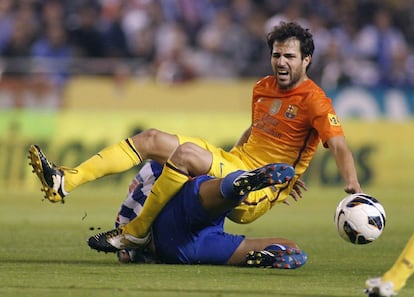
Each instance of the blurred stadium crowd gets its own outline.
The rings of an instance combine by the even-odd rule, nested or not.
[[[269,51],[265,42],[266,32],[281,20],[298,22],[310,29],[314,36],[316,47],[311,69],[311,77],[325,88],[329,89],[350,84],[371,87],[414,87],[414,0],[380,0],[140,0],[0,0],[0,66],[3,77],[20,77],[29,75],[46,76],[56,85],[62,85],[71,74],[130,75],[144,79],[153,79],[167,83],[178,83],[200,78],[228,79],[263,76],[271,71],[269,63]]]

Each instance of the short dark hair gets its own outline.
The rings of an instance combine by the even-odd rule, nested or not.
[[[273,45],[275,41],[284,41],[289,38],[294,37],[298,39],[300,43],[300,48],[301,54],[303,59],[308,56],[312,57],[314,50],[314,44],[313,37],[309,30],[304,28],[295,22],[280,22],[279,25],[273,27],[272,31],[267,34],[267,43],[269,47],[271,55],[273,50]]]

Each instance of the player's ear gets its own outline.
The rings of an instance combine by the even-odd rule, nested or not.
[[[311,56],[309,55],[307,56],[303,59],[303,65],[305,68],[308,67],[309,63],[310,65],[311,60]]]

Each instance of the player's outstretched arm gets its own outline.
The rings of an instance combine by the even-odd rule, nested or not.
[[[358,180],[357,174],[353,157],[352,153],[347,144],[344,136],[336,136],[329,139],[327,143],[334,157],[339,171],[341,175],[345,182],[344,191],[350,194],[359,193],[363,192]]]

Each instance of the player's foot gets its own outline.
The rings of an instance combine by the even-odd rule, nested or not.
[[[149,243],[151,239],[151,235],[150,231],[144,238],[139,238],[123,232],[121,228],[117,228],[109,231],[100,233],[90,237],[88,240],[88,245],[93,249],[107,253],[108,252],[114,253],[120,250],[127,249],[144,249]]]
[[[28,151],[28,157],[30,160],[30,164],[34,170],[32,172],[36,173],[42,185],[41,190],[45,192],[45,198],[52,202],[64,202],[64,197],[68,195],[68,193],[64,191],[64,174],[63,170],[59,168],[48,160],[45,155],[37,145],[31,145]]]
[[[243,195],[249,192],[254,191],[270,186],[278,184],[282,184],[288,181],[294,177],[295,171],[293,167],[287,164],[278,164],[269,164],[259,168],[250,171],[246,171],[235,179],[233,183],[233,187],[234,191],[240,195]]]
[[[365,284],[366,288],[364,291],[367,297],[389,297],[396,296],[397,292],[394,291],[394,285],[392,282],[388,281],[384,281],[380,278],[376,278],[372,278],[367,280]]]
[[[276,269],[294,269],[298,268],[302,266],[306,263],[307,259],[307,254],[299,249],[297,249],[281,245],[272,245],[272,249],[266,249],[262,251],[251,251],[247,254],[246,259],[246,266],[251,267],[278,268]]]
[[[153,256],[150,252],[144,251],[137,249],[126,249],[122,250],[118,250],[116,253],[119,263],[124,264],[128,264],[133,263],[137,264],[141,263],[150,264],[160,263],[158,259]]]

